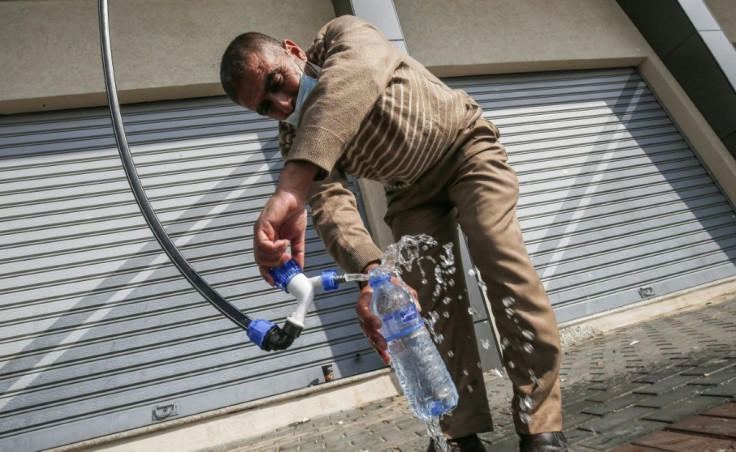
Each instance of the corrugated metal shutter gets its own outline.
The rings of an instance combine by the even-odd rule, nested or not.
[[[185,282],[154,241],[132,197],[116,152],[106,108],[0,118],[0,275],[0,450],[32,450],[68,443],[269,396],[323,381],[321,365],[334,363],[335,377],[353,375],[382,366],[355,323],[355,286],[318,297],[302,336],[288,352],[264,353],[248,342],[244,332],[225,319]],[[265,120],[221,99],[137,105],[124,109],[126,130],[144,186],[169,234],[201,275],[229,300],[254,318],[266,318],[279,323],[294,310],[293,298],[264,284],[251,260],[252,224],[273,189],[281,165],[274,121]],[[308,273],[334,267],[315,233],[308,231]]]
[[[547,289],[559,321],[569,320],[736,275],[736,218],[730,206],[650,90],[633,69],[450,79],[449,84],[464,89],[482,105],[486,116],[499,126],[510,160],[519,176],[521,191],[518,213],[528,249]]]
[[[334,362],[339,377],[381,366],[354,323],[354,291],[348,290],[318,299],[299,344],[285,353],[266,354],[245,343],[245,336],[191,290],[157,248],[132,199],[115,151],[106,111],[102,109],[0,118],[0,272],[4,275],[0,292],[0,449],[21,450],[64,444],[155,422],[153,413],[175,408],[180,417],[302,387],[321,378],[320,365]],[[561,322],[736,274],[735,214],[635,70],[618,70],[449,79],[448,83],[467,90],[499,126],[521,184],[519,215],[527,243]],[[289,296],[268,289],[250,265],[251,224],[272,189],[279,166],[275,126],[219,99],[134,106],[124,110],[128,134],[146,189],[167,229],[195,267],[227,298],[252,315],[281,322],[294,306]],[[317,238],[310,232],[308,267],[313,272],[330,265]]]

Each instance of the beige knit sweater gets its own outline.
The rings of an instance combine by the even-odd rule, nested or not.
[[[370,262],[380,259],[383,253],[372,241],[358,213],[353,195],[347,188],[345,173],[382,182],[387,190],[400,190],[410,186],[450,151],[459,132],[474,122],[481,114],[480,108],[465,92],[449,88],[417,62],[397,49],[372,25],[352,16],[342,16],[331,21],[321,29],[306,56],[322,68],[316,85],[302,107],[301,120],[297,129],[281,122],[280,143],[285,160],[305,160],[317,165],[321,170],[311,190],[309,201],[316,229],[332,257],[348,272],[359,272]]]

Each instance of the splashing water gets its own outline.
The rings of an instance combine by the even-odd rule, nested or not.
[[[521,333],[527,340],[533,340],[535,336],[534,333],[528,330],[522,328]]]
[[[533,402],[530,396],[523,396],[525,397],[521,397],[519,402],[520,408],[523,411],[529,411],[533,406]]]
[[[435,417],[430,419],[427,423],[427,431],[429,436],[433,438],[435,447],[435,451],[440,452],[449,452],[450,448],[444,435],[441,430],[439,423],[439,418]]]

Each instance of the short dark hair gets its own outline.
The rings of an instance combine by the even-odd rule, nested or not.
[[[220,68],[220,78],[221,84],[225,92],[232,101],[237,103],[238,87],[250,62],[251,56],[255,53],[264,55],[269,54],[275,54],[276,50],[281,48],[281,44],[276,39],[258,32],[247,32],[238,36],[229,44],[222,57]]]

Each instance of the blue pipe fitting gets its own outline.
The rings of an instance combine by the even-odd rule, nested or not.
[[[247,328],[246,332],[250,340],[260,347],[262,349],[267,350],[264,346],[264,340],[268,334],[276,325],[269,321],[264,319],[253,319]]]
[[[337,272],[334,270],[326,270],[322,272],[322,288],[326,291],[338,290],[339,286],[337,279]]]
[[[269,273],[274,280],[275,285],[282,290],[288,293],[288,285],[292,278],[303,272],[302,270],[294,260],[288,260],[279,267],[269,269]]]

